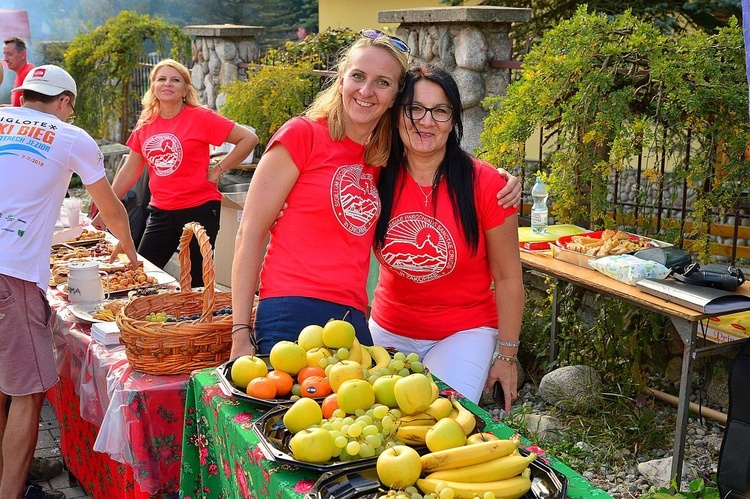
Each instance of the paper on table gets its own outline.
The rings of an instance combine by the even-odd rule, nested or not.
[[[708,314],[716,313],[737,312],[750,309],[750,297],[744,295],[703,286],[697,286],[676,281],[672,279],[642,279],[635,284],[641,291],[661,298],[669,302],[676,303],[691,309]]]

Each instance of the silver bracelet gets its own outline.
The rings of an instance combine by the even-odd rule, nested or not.
[[[510,342],[504,341],[498,338],[496,342],[498,345],[503,346],[510,348],[518,348],[520,345],[520,341],[514,342]]]

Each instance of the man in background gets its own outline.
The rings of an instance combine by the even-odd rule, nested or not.
[[[8,68],[16,73],[14,88],[22,85],[27,73],[35,66],[28,62],[26,44],[21,38],[15,37],[11,37],[4,40],[3,53],[5,62]],[[21,106],[21,92],[11,92],[11,105],[17,108]],[[2,76],[0,76],[0,83],[2,83]]]

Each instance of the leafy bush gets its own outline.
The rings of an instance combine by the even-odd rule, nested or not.
[[[298,62],[310,62],[315,70],[330,70],[337,61],[342,49],[353,43],[359,34],[347,28],[334,29],[329,27],[325,32],[309,35],[299,42],[287,41],[283,49],[270,51],[264,60],[264,64],[274,65],[279,63],[292,65]]]
[[[546,161],[557,222],[573,223],[594,229],[615,227],[609,175],[629,168],[639,154],[644,154],[644,176],[656,185],[664,181],[660,152],[665,151],[674,167],[674,180],[695,189],[697,198],[691,209],[692,226],[684,229],[697,242],[691,248],[707,259],[709,247],[708,224],[731,209],[750,177],[750,162],[744,155],[750,128],[747,118],[748,98],[742,30],[735,19],[714,35],[697,32],[677,38],[667,38],[654,26],[636,19],[629,13],[612,18],[602,14],[588,14],[583,5],[573,17],[552,28],[527,56],[520,80],[509,85],[506,96],[487,101],[491,108],[482,136],[490,162],[511,167],[524,162],[524,142],[541,126],[553,149]],[[667,239],[681,236],[680,226],[665,234]],[[649,221],[633,220],[632,225],[643,228]]]
[[[329,29],[322,33],[308,36],[300,42],[287,42],[283,49],[269,51],[260,70],[249,74],[247,81],[238,81],[222,89],[226,94],[226,103],[219,109],[223,115],[237,122],[253,126],[256,130],[262,148],[281,125],[289,119],[302,113],[312,101],[331,73],[327,73],[337,61],[341,49],[351,44],[358,35],[353,31],[346,29]]]
[[[237,81],[223,89],[226,94],[226,102],[220,109],[221,114],[234,121],[254,127],[259,138],[261,146],[265,145],[278,128],[291,117],[301,114],[313,99],[316,91],[320,86],[319,76],[314,76],[310,63],[303,63],[296,66],[266,66],[249,76],[247,81]]]

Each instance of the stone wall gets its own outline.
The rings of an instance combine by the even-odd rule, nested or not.
[[[242,26],[226,24],[224,25],[212,25],[190,26],[185,27],[185,32],[194,37],[192,44],[193,67],[191,69],[191,76],[201,102],[210,108],[216,110],[221,104],[220,88],[238,79],[244,79],[248,63],[257,59],[260,52],[256,37],[265,32],[265,28],[256,26]]]
[[[480,137],[484,120],[488,113],[480,106],[483,99],[505,94],[510,77],[506,62],[511,60],[512,45],[509,35],[512,22],[530,22],[531,14],[530,9],[480,6],[476,7],[448,7],[379,11],[378,21],[382,23],[400,23],[395,34],[405,40],[411,49],[411,55],[414,60],[431,63],[451,71],[458,84],[464,109],[464,139],[462,145],[467,151],[476,152],[481,148]]]

